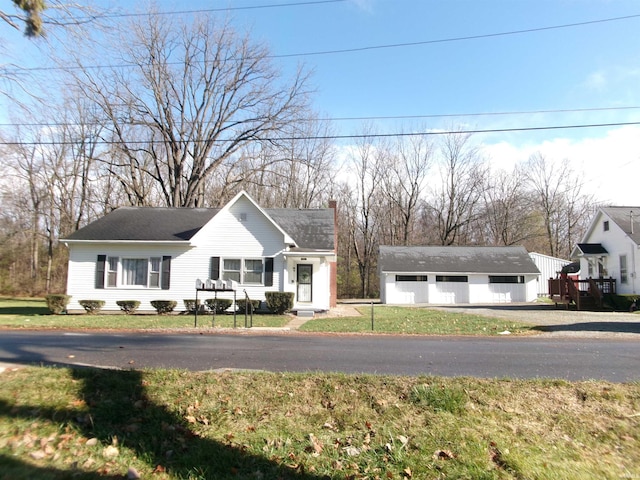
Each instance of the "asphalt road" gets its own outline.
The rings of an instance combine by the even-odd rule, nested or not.
[[[601,379],[617,382],[640,381],[640,343],[637,339],[619,338],[483,337],[438,337],[359,335],[332,336],[296,334],[216,334],[212,335],[184,334],[177,335],[128,333],[124,334],[52,332],[27,332],[5,331],[0,334],[0,364],[43,364],[93,366],[113,368],[174,368],[198,371],[226,369],[240,369],[301,372],[316,371],[358,373],[414,375],[468,376],[492,378],[559,378],[569,380]]]

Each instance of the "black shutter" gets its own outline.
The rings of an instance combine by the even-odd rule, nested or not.
[[[220,257],[211,257],[210,262],[210,274],[209,278],[213,280],[218,280],[220,277]]]
[[[265,258],[264,286],[272,286],[273,284],[273,279],[274,259],[272,258]]]
[[[97,258],[95,278],[95,289],[104,289],[105,275],[105,267],[107,255],[98,255]]]
[[[170,283],[171,261],[171,256],[162,256],[162,269],[161,288],[164,290],[168,290],[170,287]]]

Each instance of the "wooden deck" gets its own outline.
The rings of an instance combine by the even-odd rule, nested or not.
[[[601,310],[603,307],[603,299],[605,294],[616,294],[616,280],[612,278],[599,278],[595,279],[591,278],[583,280],[568,278],[548,279],[549,297],[557,304],[563,304],[568,307],[571,304],[575,305],[577,310]]]

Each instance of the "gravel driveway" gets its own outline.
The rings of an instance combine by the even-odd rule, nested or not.
[[[431,305],[427,307],[453,312],[476,314],[507,319],[536,325],[544,335],[559,335],[588,337],[611,336],[617,336],[640,339],[640,314],[635,314],[619,312],[599,312],[577,311],[558,306],[546,304],[511,304],[507,305],[459,306],[435,306]]]

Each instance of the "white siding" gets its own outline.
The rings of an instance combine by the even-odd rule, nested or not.
[[[557,274],[563,267],[572,262],[563,259],[533,252],[532,251],[529,255],[541,273],[537,281],[537,295],[544,296],[548,294],[548,278],[557,278]]]

